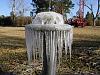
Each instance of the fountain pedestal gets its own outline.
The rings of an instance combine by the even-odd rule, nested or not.
[[[69,49],[70,57],[71,59],[71,48],[73,36],[73,27],[69,25],[65,24],[62,24],[62,21],[61,24],[51,24],[50,20],[50,18],[47,18],[45,22],[44,20],[42,21],[39,22],[44,22],[44,24],[37,24],[35,23],[34,22],[36,19],[32,22],[34,23],[32,24],[28,25],[25,27],[26,39],[27,52],[28,56],[28,60],[29,64],[34,64],[33,62],[37,61],[37,60],[43,64],[43,71],[42,75],[55,75],[56,73],[56,67],[57,61],[58,61],[60,65],[60,60],[62,56],[62,54],[63,44],[65,47],[66,56],[68,52]],[[38,20],[40,20],[39,17]],[[54,20],[53,22],[55,23]],[[43,16],[42,20],[43,18],[44,18]],[[49,22],[50,24],[48,24]]]

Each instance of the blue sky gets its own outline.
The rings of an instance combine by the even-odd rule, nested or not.
[[[79,0],[72,0],[75,5],[73,9],[72,8],[70,14],[67,15],[68,17],[69,18],[76,15],[76,13],[79,9],[79,5],[77,4],[79,4]],[[85,0],[87,5],[90,7],[90,6],[88,5],[93,4],[93,9],[95,14],[96,13],[97,7],[97,0]],[[85,15],[89,10],[90,13],[90,10],[86,7],[84,7],[84,17]]]
[[[2,0],[0,3],[0,15],[2,15],[9,16],[11,11],[11,7],[10,2],[12,0]],[[26,8],[26,4],[28,9],[30,9],[24,14],[26,15],[30,15],[30,11],[29,11],[32,6],[30,5],[31,1],[32,0],[23,0],[26,2],[24,3]],[[20,0],[15,0],[18,1]]]
[[[9,15],[9,11],[8,0],[2,0],[0,3],[0,15]]]
[[[9,16],[11,11],[10,1],[9,3],[9,1],[11,0],[2,0],[2,2],[0,2],[0,15],[2,15]],[[69,13],[68,18],[76,15],[76,11],[77,12],[79,8],[78,4],[79,0],[72,0],[75,5],[73,9],[72,8],[70,15]],[[28,7],[29,10],[24,14],[26,15],[30,15],[30,11],[32,7],[30,4],[31,2],[31,0],[25,0],[26,4],[24,5],[27,7]],[[93,9],[94,7],[94,12],[96,12],[97,6],[97,0],[86,0],[87,2],[85,3],[90,4],[94,4]],[[89,12],[88,8],[85,7],[85,14],[86,14],[88,10]],[[19,0],[17,0],[17,1],[18,1]],[[27,5],[27,6],[26,6],[26,5]]]

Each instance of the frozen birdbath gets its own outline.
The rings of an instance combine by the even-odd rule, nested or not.
[[[34,64],[31,62],[35,62],[36,60],[40,61],[43,65],[43,71],[42,75],[55,75],[56,73],[56,69],[57,59],[60,65],[60,60],[62,56],[62,54],[63,44],[65,47],[65,52],[67,56],[67,54],[69,49],[70,57],[71,60],[71,48],[73,36],[73,27],[67,24],[64,24],[63,16],[60,14],[53,12],[41,12],[40,14],[39,12],[33,20],[32,24],[28,25],[25,26],[26,42],[27,49],[28,59],[29,64]]]

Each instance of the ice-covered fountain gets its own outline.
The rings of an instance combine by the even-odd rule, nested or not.
[[[65,45],[65,52],[67,56],[69,50],[70,58],[71,60],[71,50],[73,35],[73,27],[67,24],[64,24],[63,16],[60,14],[53,12],[41,12],[40,14],[39,12],[33,20],[32,24],[28,25],[27,24],[25,28],[26,38],[26,44],[27,48],[28,60],[29,64],[34,64],[33,62],[37,61],[42,63],[43,65],[43,71],[42,75],[55,75],[56,73],[56,67],[58,61],[59,63],[59,65],[62,57],[62,50]]]

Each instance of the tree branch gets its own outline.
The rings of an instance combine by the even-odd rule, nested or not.
[[[85,6],[91,10],[92,12],[92,8],[85,4],[83,5]]]
[[[98,0],[98,8],[96,14],[96,18],[97,18],[99,14],[99,10],[100,6],[99,3],[100,5],[100,0]]]

